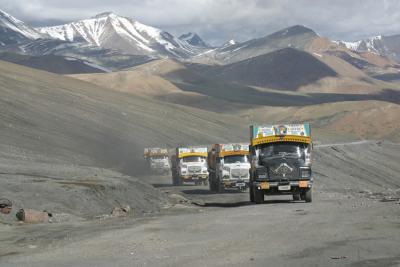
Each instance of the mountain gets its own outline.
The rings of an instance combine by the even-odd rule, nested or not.
[[[186,58],[197,53],[200,48],[176,37],[165,31],[149,26],[143,24],[130,18],[122,17],[110,12],[106,12],[97,15],[91,18],[59,26],[39,28],[37,30],[56,39],[72,42],[80,42],[103,48],[118,50],[127,53],[137,55],[144,55],[168,57]]]
[[[207,75],[212,75],[217,78],[223,79],[229,81],[235,81],[243,84],[262,87],[266,87],[275,89],[296,90],[300,87],[317,81],[326,77],[334,77],[338,74],[328,66],[307,52],[288,47],[273,52],[219,67]]]
[[[23,22],[15,18],[4,11],[0,10],[0,47],[12,45],[16,45],[24,43],[41,38],[44,38],[45,36],[34,29],[28,26]]]
[[[202,39],[198,34],[194,33],[185,33],[187,34],[183,34],[178,38],[183,41],[184,41],[193,46],[198,47],[206,48],[210,48],[210,44],[209,46],[206,42],[205,43]]]
[[[387,57],[396,61],[400,63],[400,34],[396,35],[388,36],[377,36],[363,40],[352,42],[339,41],[339,43],[354,51],[361,52],[367,52],[365,51],[371,52]]]
[[[305,49],[318,35],[312,30],[300,25],[296,25],[276,32],[261,38],[251,40],[241,43],[230,42],[219,48],[206,52],[194,57],[193,61],[199,63],[209,63],[228,64],[244,60],[284,48],[289,47],[300,49]]]
[[[102,73],[107,71],[100,67],[76,58],[53,55],[33,56],[4,52],[5,53],[0,53],[0,60],[11,62],[16,64],[60,74],[66,74],[89,73]]]
[[[64,41],[56,39],[39,39],[23,45],[19,46],[17,50],[12,52],[22,53],[27,55],[38,56],[55,55],[59,56],[79,59],[94,65],[100,66],[108,70],[113,71],[131,67],[151,61],[157,58],[156,56],[134,55],[113,49],[107,49],[83,43]]]

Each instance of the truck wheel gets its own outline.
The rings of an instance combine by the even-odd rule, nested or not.
[[[293,201],[299,201],[301,198],[300,193],[294,193],[293,196]]]
[[[225,191],[224,185],[220,183],[218,183],[217,187],[218,185],[218,193],[224,193]]]
[[[172,183],[175,187],[177,185],[177,181],[176,176],[173,172],[172,175]]]
[[[304,195],[305,202],[312,202],[312,190],[311,188],[309,189],[305,192],[305,197]]]
[[[252,185],[250,185],[249,190],[250,202],[254,202],[254,190]]]
[[[204,180],[203,183],[203,185],[207,186],[208,184],[208,180]]]
[[[259,190],[254,188],[253,190],[254,192],[254,202],[257,204],[262,204],[264,201],[264,194],[262,190]]]

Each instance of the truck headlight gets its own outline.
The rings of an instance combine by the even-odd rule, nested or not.
[[[182,168],[181,171],[182,174],[186,174],[187,173],[187,169]]]
[[[229,179],[230,173],[227,171],[223,170],[222,172],[222,176],[224,177],[228,177]]]
[[[301,169],[301,177],[304,178],[309,178],[311,175],[311,169]]]
[[[256,171],[256,177],[260,179],[267,179],[268,177],[267,171],[266,169],[262,167],[263,168],[257,168]]]

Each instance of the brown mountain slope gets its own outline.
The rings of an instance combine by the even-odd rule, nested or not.
[[[35,70],[4,62],[0,62],[0,108],[1,126],[0,139],[2,144],[28,151],[76,163],[88,165],[140,171],[140,164],[136,165],[142,158],[142,150],[144,146],[161,145],[175,146],[180,143],[196,144],[201,143],[213,142],[227,138],[240,139],[242,132],[233,131],[237,126],[233,117],[218,115],[214,113],[177,106],[141,97],[136,94],[128,94],[102,88],[89,83],[70,78]],[[182,123],[187,125],[182,129]]]
[[[318,105],[312,105],[304,107],[288,107],[284,108],[280,107],[263,107],[242,111],[241,116],[253,121],[262,122],[267,121],[286,122],[307,121],[311,122],[314,128],[314,135],[317,140],[321,136],[328,136],[333,140],[343,140],[344,135],[351,139],[388,139],[396,142],[400,142],[400,122],[399,118],[400,110],[400,105],[379,101],[356,101],[352,102],[344,102],[330,103]]]

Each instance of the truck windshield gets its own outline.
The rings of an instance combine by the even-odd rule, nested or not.
[[[205,161],[205,157],[194,156],[190,156],[188,157],[182,158],[182,161],[185,162],[203,162]]]
[[[248,157],[245,155],[235,155],[231,156],[225,156],[224,159],[224,163],[230,164],[233,163],[247,163],[248,161]]]
[[[165,156],[152,156],[151,159],[154,160],[162,160],[168,158]]]
[[[287,142],[289,143],[272,143],[261,147],[260,150],[260,158],[272,157],[277,156],[287,156],[287,155],[291,156],[300,157],[302,156],[305,149],[307,149],[308,145],[303,143],[291,142]]]

